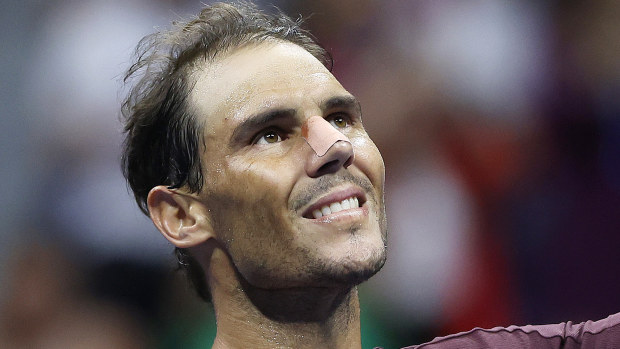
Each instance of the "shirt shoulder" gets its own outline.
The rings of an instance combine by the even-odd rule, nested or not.
[[[489,329],[476,328],[470,331],[437,338],[430,342],[419,345],[407,347],[402,349],[454,349],[511,348],[552,349],[588,349],[592,348],[601,349],[611,349],[620,348],[620,312],[598,321],[591,321],[575,324],[571,322],[549,325],[535,325],[500,327]]]

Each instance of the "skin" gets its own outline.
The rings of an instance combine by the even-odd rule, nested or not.
[[[385,261],[386,226],[383,200],[384,166],[380,153],[363,128],[359,104],[318,60],[298,45],[277,41],[269,41],[238,48],[207,63],[199,63],[194,75],[196,84],[189,97],[189,105],[204,127],[204,151],[201,157],[205,181],[203,190],[198,195],[158,186],[151,191],[148,202],[153,221],[169,240],[179,247],[187,247],[204,268],[213,299],[218,327],[214,348],[255,347],[315,347],[360,348],[359,305],[355,286],[377,272]],[[310,117],[319,115],[351,141],[337,141],[322,157],[316,154],[301,134],[304,124]],[[362,207],[342,211],[317,219],[310,212],[323,202],[340,201],[348,196],[358,196]]]

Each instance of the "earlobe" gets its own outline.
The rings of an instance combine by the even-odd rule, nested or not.
[[[197,198],[193,196],[174,189],[170,189],[165,186],[158,186],[151,189],[148,195],[147,202],[150,216],[154,224],[167,240],[176,246],[182,248],[189,248],[200,244],[214,236],[206,215],[207,211],[202,203]]]

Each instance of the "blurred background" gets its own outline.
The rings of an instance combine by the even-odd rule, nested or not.
[[[620,53],[620,2],[614,0],[489,2],[483,1],[280,0],[261,4],[275,4],[293,17],[302,14],[307,26],[334,55],[336,77],[362,101],[365,126],[383,154],[387,170],[386,199],[389,222],[389,258],[382,272],[361,288],[363,346],[393,348],[420,343],[441,335],[483,327],[595,320],[620,311]],[[145,0],[25,0],[0,2],[0,106],[0,176],[2,202],[0,220],[0,348],[208,348],[216,332],[211,306],[198,301],[175,270],[172,248],[138,210],[126,188],[119,166],[120,132],[119,107],[122,96],[122,73],[129,66],[133,49],[142,36],[199,11],[201,1]]]

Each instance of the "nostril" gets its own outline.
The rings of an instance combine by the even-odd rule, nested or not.
[[[351,155],[345,162],[343,165],[344,168],[347,168],[353,163],[354,159],[354,155]]]
[[[333,172],[337,170],[340,165],[340,160],[333,160],[324,164],[318,169],[317,174],[317,175],[321,175],[327,173]]]

